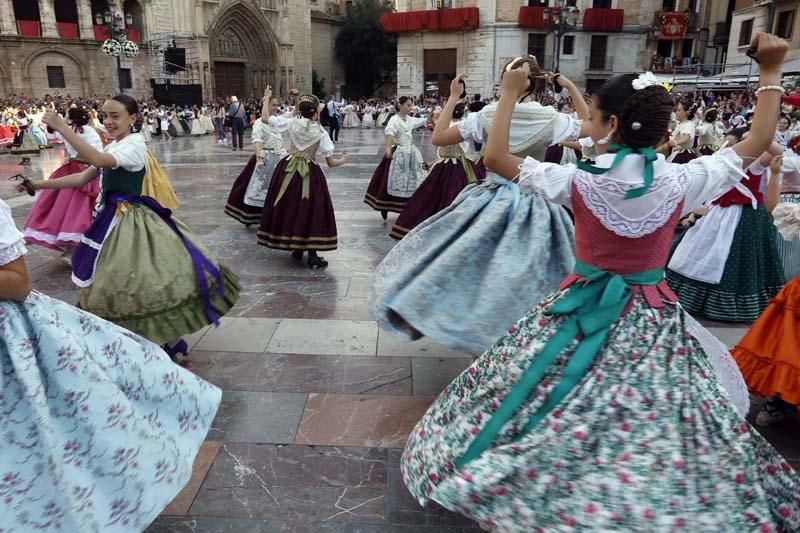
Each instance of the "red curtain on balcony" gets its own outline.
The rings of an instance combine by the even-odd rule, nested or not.
[[[452,8],[436,10],[386,13],[381,16],[380,22],[385,33],[395,33],[414,32],[426,30],[435,32],[440,31],[453,31],[465,29],[477,29],[479,25],[479,9],[475,7],[468,8]]]
[[[585,12],[583,20],[583,29],[589,31],[619,31],[623,29],[624,21],[624,9],[587,8]]]
[[[58,34],[62,39],[79,39],[79,31],[77,23],[71,23],[57,22],[57,26]]]
[[[25,37],[40,37],[40,25],[39,21],[21,20],[17,20],[18,32],[20,36]]]
[[[545,29],[544,11],[544,7],[537,6],[533,7],[524,6],[520,7],[518,23],[521,28],[536,29]],[[551,15],[550,21],[552,21],[552,17]]]
[[[141,35],[138,29],[129,28],[128,31],[127,36],[128,40],[138,43],[141,41]]]
[[[94,25],[93,27],[94,39],[97,41],[104,41],[108,38],[107,29],[105,26]]]
[[[687,32],[689,16],[684,12],[662,12],[659,17],[659,40],[682,40]]]

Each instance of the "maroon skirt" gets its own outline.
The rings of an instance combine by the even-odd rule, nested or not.
[[[273,249],[290,250],[328,251],[337,249],[337,231],[334,210],[325,175],[320,166],[314,162],[309,162],[309,198],[302,198],[303,178],[297,171],[290,176],[286,176],[286,168],[290,159],[286,157],[279,162],[276,168],[268,190],[258,232],[258,243]],[[275,204],[283,182],[288,179],[289,184],[280,200]]]
[[[398,218],[390,233],[391,237],[400,240],[420,223],[449,206],[458,195],[469,183],[464,166],[460,163],[441,162],[434,165],[428,176],[409,200],[406,206]],[[477,165],[469,159],[463,158],[471,166],[475,175],[478,176]]]
[[[690,150],[679,152],[676,156],[671,162],[677,164],[684,164],[689,162],[699,157],[694,152]]]
[[[230,192],[224,212],[244,225],[248,226],[258,224],[261,219],[262,209],[257,207],[251,206],[244,203],[245,194],[256,165],[256,157],[254,153],[243,170],[236,179]]]
[[[364,202],[377,211],[385,211],[401,213],[409,199],[389,195],[388,188],[389,171],[392,160],[384,157],[375,171],[370,181]]]
[[[698,153],[700,156],[704,156],[713,155],[715,152],[713,148],[710,146],[707,145],[703,146],[698,149]]]
[[[484,181],[486,178],[487,170],[484,163],[484,156],[480,156],[475,162],[476,166],[477,176],[480,181]]]
[[[563,154],[564,147],[559,144],[548,146],[545,156],[544,162],[560,164]]]

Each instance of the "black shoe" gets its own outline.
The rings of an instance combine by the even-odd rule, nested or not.
[[[301,250],[293,250],[291,254],[293,259],[296,260],[302,260],[304,252]]]
[[[386,210],[383,210],[380,212],[382,217],[383,221],[387,221],[388,213]]]
[[[314,269],[323,269],[328,266],[328,262],[321,257],[316,254],[316,252],[309,252],[309,255],[307,263],[309,268]]]

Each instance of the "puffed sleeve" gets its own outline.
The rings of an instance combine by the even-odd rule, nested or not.
[[[426,126],[427,122],[427,118],[423,117],[418,117],[420,118],[414,118],[413,121],[413,129],[417,129]]]
[[[123,141],[110,144],[106,146],[106,152],[114,156],[115,162],[114,169],[121,168],[131,171],[138,171],[144,168],[147,162],[147,148],[143,138],[140,134],[129,134]]]
[[[800,234],[800,204],[780,203],[773,209],[772,215],[774,223],[784,240],[791,241]]]
[[[563,113],[557,113],[553,131],[553,140],[551,144],[558,144],[564,142],[573,142],[579,139],[582,121],[570,115]]]
[[[251,140],[253,144],[264,144],[265,125],[262,120],[257,120],[252,127]]]
[[[332,141],[327,131],[326,132],[323,128],[318,149],[318,154],[319,154],[326,158],[332,156],[335,149],[334,143]]]
[[[23,236],[16,227],[9,206],[0,199],[0,266],[13,262],[26,253]]]
[[[385,135],[397,136],[397,128],[396,123],[397,119],[397,115],[394,115],[387,124],[385,128]]]
[[[688,213],[706,202],[710,201],[727,192],[747,176],[742,169],[743,162],[741,157],[731,148],[725,148],[712,155],[699,157],[683,165],[687,172],[688,178],[688,188],[685,196],[683,212]]]
[[[572,181],[577,167],[573,164],[560,165],[560,164],[540,162],[533,158],[527,157],[520,166],[519,187],[523,193],[536,192],[548,200],[571,208]]]
[[[458,128],[463,140],[475,143],[483,143],[482,129],[481,126],[478,113],[469,113],[466,118],[458,123]]]

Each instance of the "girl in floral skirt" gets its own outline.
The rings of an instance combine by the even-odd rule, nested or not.
[[[50,531],[128,533],[144,530],[175,497],[191,477],[193,461],[213,420],[222,396],[220,390],[171,363],[160,347],[114,324],[35,291],[31,291],[23,257],[25,250],[22,234],[16,230],[9,207],[0,200],[0,368],[3,378],[0,395],[3,411],[0,422],[3,444],[0,454],[0,506],[4,530],[17,532]]]
[[[104,103],[104,121],[108,136],[114,140],[103,152],[96,150],[70,130],[58,114],[52,111],[45,113],[44,122],[74,146],[81,158],[92,165],[86,171],[56,180],[33,182],[34,189],[59,189],[79,187],[95,178],[97,169],[102,169],[101,210],[72,256],[73,280],[79,287],[78,306],[164,346],[171,356],[188,356],[188,345],[180,338],[213,324],[233,307],[239,296],[238,276],[213,259],[198,237],[153,198],[141,195],[147,163],[147,148],[141,136],[130,132],[139,108],[134,100],[127,95],[118,95]]]
[[[574,210],[576,223],[577,260],[574,271],[557,290],[532,309],[438,397],[411,434],[400,463],[406,487],[422,503],[432,500],[503,532],[602,531],[798,531],[800,527],[800,476],[744,419],[747,399],[730,396],[710,362],[709,351],[726,349],[683,311],[662,279],[673,228],[680,215],[729,188],[743,176],[742,166],[768,148],[775,126],[786,41],[759,33],[753,43],[761,69],[761,92],[750,138],[735,147],[684,165],[669,164],[653,150],[667,130],[673,99],[652,76],[625,75],[612,79],[592,98],[590,130],[595,141],[611,136],[613,153],[598,156],[595,166],[546,164],[529,157],[524,161],[508,153],[508,133],[515,100],[528,86],[527,72],[514,70],[504,76],[502,96],[488,140],[487,167],[512,180]]]

